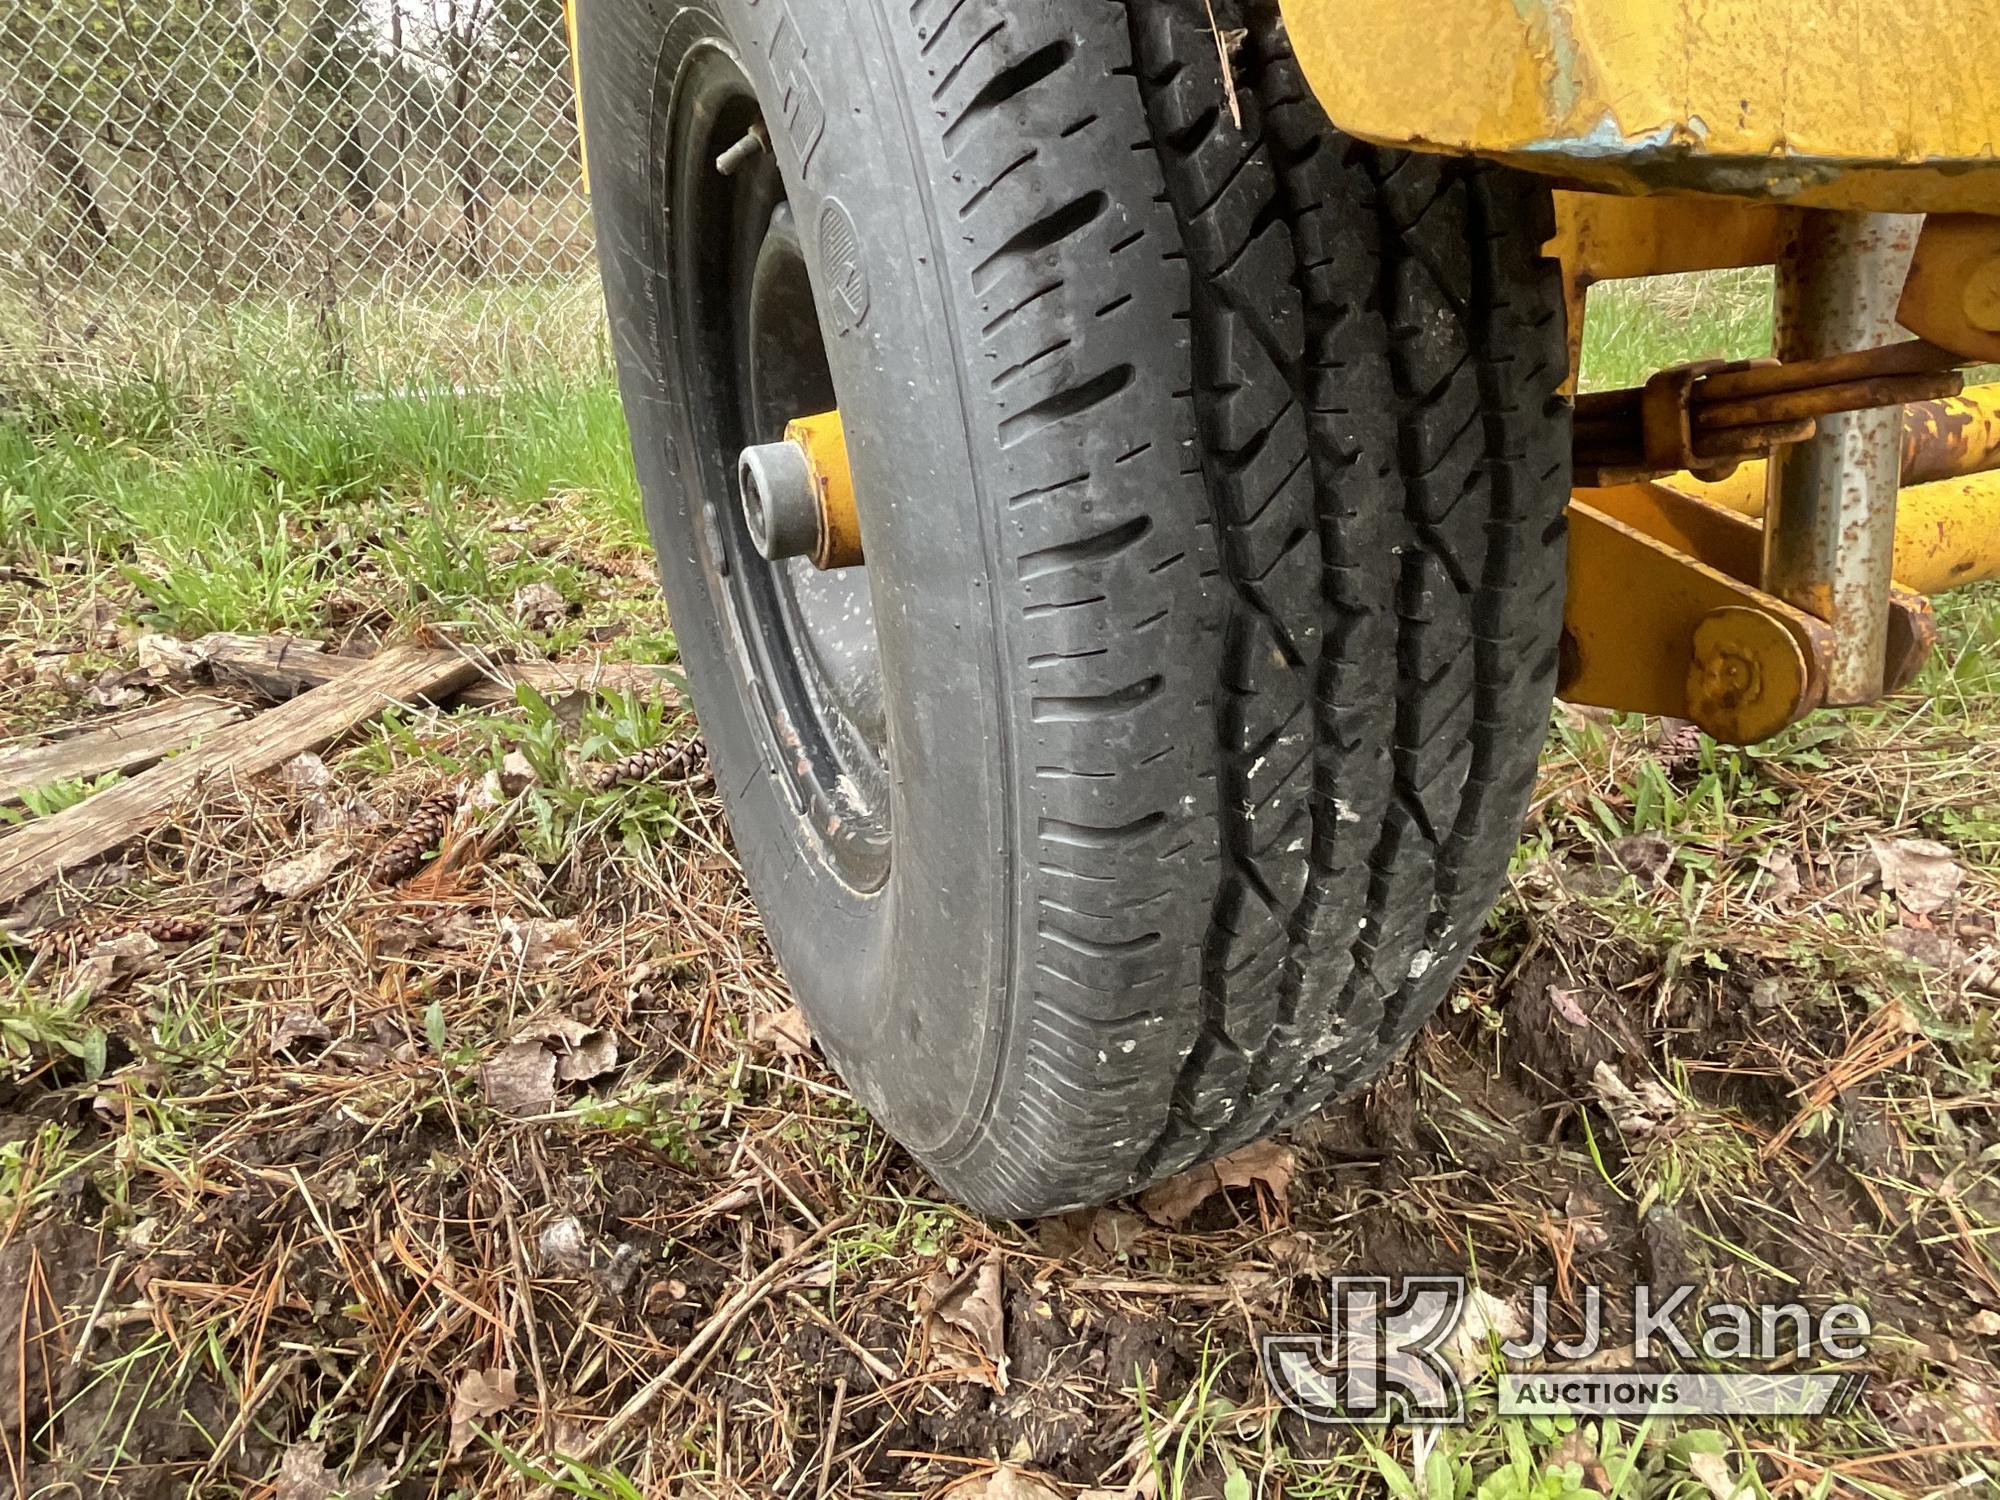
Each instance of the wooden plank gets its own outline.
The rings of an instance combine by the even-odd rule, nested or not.
[[[16,802],[28,791],[62,782],[87,780],[112,773],[140,771],[203,737],[241,719],[247,711],[240,706],[208,698],[188,698],[159,703],[100,725],[78,725],[75,732],[51,742],[0,751],[0,806]]]
[[[273,768],[301,753],[319,750],[394,704],[449,695],[478,673],[474,663],[412,642],[360,663],[338,680],[222,731],[205,744],[50,817],[39,819],[0,841],[0,907],[4,907],[67,870],[110,851],[169,817],[177,806],[208,783],[249,777]]]
[[[363,664],[364,659],[332,655],[304,643],[278,637],[216,636],[202,641],[219,681],[237,683],[278,702],[341,679]],[[679,698],[671,669],[629,662],[495,664],[456,695],[455,701],[473,707],[508,706],[514,702],[514,684],[525,683],[550,698],[582,692],[665,692],[673,702]],[[439,660],[448,659],[453,653],[438,652]]]

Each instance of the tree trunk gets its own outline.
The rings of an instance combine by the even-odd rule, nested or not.
[[[70,123],[32,114],[28,124],[28,137],[50,179],[56,184],[58,196],[81,235],[63,234],[60,248],[68,255],[75,249],[74,239],[81,238],[89,255],[112,246],[112,234],[100,204],[88,164],[74,144]]]

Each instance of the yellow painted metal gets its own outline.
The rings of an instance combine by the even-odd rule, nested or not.
[[[786,428],[785,439],[801,448],[806,456],[818,502],[819,540],[812,562],[822,570],[862,565],[864,556],[844,426],[838,410],[793,420]]]
[[[578,31],[577,0],[563,0],[565,24],[570,52],[575,115],[578,129],[578,150],[582,189],[587,198],[590,191],[589,171],[586,147],[580,49],[578,43]]]
[[[1579,498],[1570,505],[1569,593],[1566,605],[1559,693],[1565,701],[1689,719],[1718,740],[1744,745],[1768,738],[1816,707],[1824,690],[1815,668],[1829,647],[1827,626]]]
[[[2000,216],[1950,214],[1930,216],[1924,224],[1897,314],[1901,325],[1969,360],[2000,361]]]
[[[1801,717],[1808,707],[1809,667],[1802,648],[1780,618],[1761,606],[1725,605],[1702,617],[1693,631],[1684,716],[1724,743],[1751,744],[1771,737]]]
[[[1698,560],[1757,593],[1760,609],[1780,602],[1762,592],[1764,541],[1762,526],[1752,518],[1658,482],[1639,482],[1577,492],[1585,503],[1661,543],[1687,559]],[[1883,677],[1886,691],[1896,691],[1912,680],[1929,654],[1936,637],[1929,602],[1903,585],[1891,587]],[[1814,654],[1808,664],[1815,680],[1814,702],[1823,700],[1827,659],[1816,654],[1821,644],[1829,648],[1838,643],[1830,627],[1822,626],[1812,634]]]
[[[2000,92],[1992,83],[2000,0],[1431,0],[1281,0],[1289,34],[1306,76],[1333,120],[1350,133],[1390,144],[1484,155],[1618,192],[1704,191],[1818,207],[1882,211],[2000,212]]]
[[[1625,197],[1608,193],[1561,190],[1554,194],[1557,230],[1544,250],[1559,261],[1563,270],[1572,385],[1580,362],[1588,289],[1598,282],[1670,273],[1727,269],[1776,263],[1794,232],[1801,211],[1778,205],[1693,195]]]
[[[1798,222],[1800,212],[1780,205],[1692,195],[1625,197],[1608,193],[1562,190],[1554,194],[1557,230],[1547,249],[1561,260],[1567,272],[1589,283],[1667,273],[1711,270],[1776,263]]]
[[[1985,472],[1909,485],[1899,492],[1893,572],[1900,585],[1926,595],[2000,577],[2000,472]],[[1710,483],[1683,473],[1666,477],[1659,483],[1677,492],[1699,498],[1751,518],[1762,517],[1765,501],[1765,464],[1753,460],[1726,478]],[[1985,422],[2000,424],[2000,399],[1991,386],[1967,394],[1980,396],[1977,433],[1986,433]]]

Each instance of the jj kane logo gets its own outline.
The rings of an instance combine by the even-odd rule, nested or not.
[[[1383,1277],[1338,1277],[1328,1283],[1328,1332],[1266,1335],[1259,1339],[1260,1360],[1268,1385],[1284,1404],[1312,1422],[1347,1425],[1451,1425],[1466,1420],[1466,1397],[1458,1366],[1483,1353],[1490,1334],[1508,1365],[1497,1380],[1496,1403],[1500,1415],[1836,1415],[1851,1408],[1867,1384],[1867,1373],[1836,1367],[1863,1358],[1870,1326],[1866,1311],[1850,1303],[1834,1303],[1816,1314],[1801,1304],[1694,1303],[1690,1286],[1657,1296],[1652,1287],[1637,1287],[1630,1298],[1631,1368],[1603,1358],[1606,1296],[1599,1286],[1582,1287],[1582,1331],[1573,1339],[1551,1335],[1549,1289],[1530,1288],[1526,1323],[1511,1313],[1504,1329],[1488,1308],[1502,1306],[1483,1296],[1478,1324],[1467,1324],[1473,1295],[1462,1277],[1424,1276],[1393,1282]],[[1670,1362],[1665,1371],[1638,1366]],[[1803,1369],[1817,1361],[1837,1368]]]

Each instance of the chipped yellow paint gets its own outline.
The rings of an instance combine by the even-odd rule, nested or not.
[[[1494,157],[1618,191],[1702,190],[1809,206],[1898,211],[2000,212],[2000,0],[1430,0],[1281,0],[1288,30],[1306,75],[1336,124],[1380,142]]]

